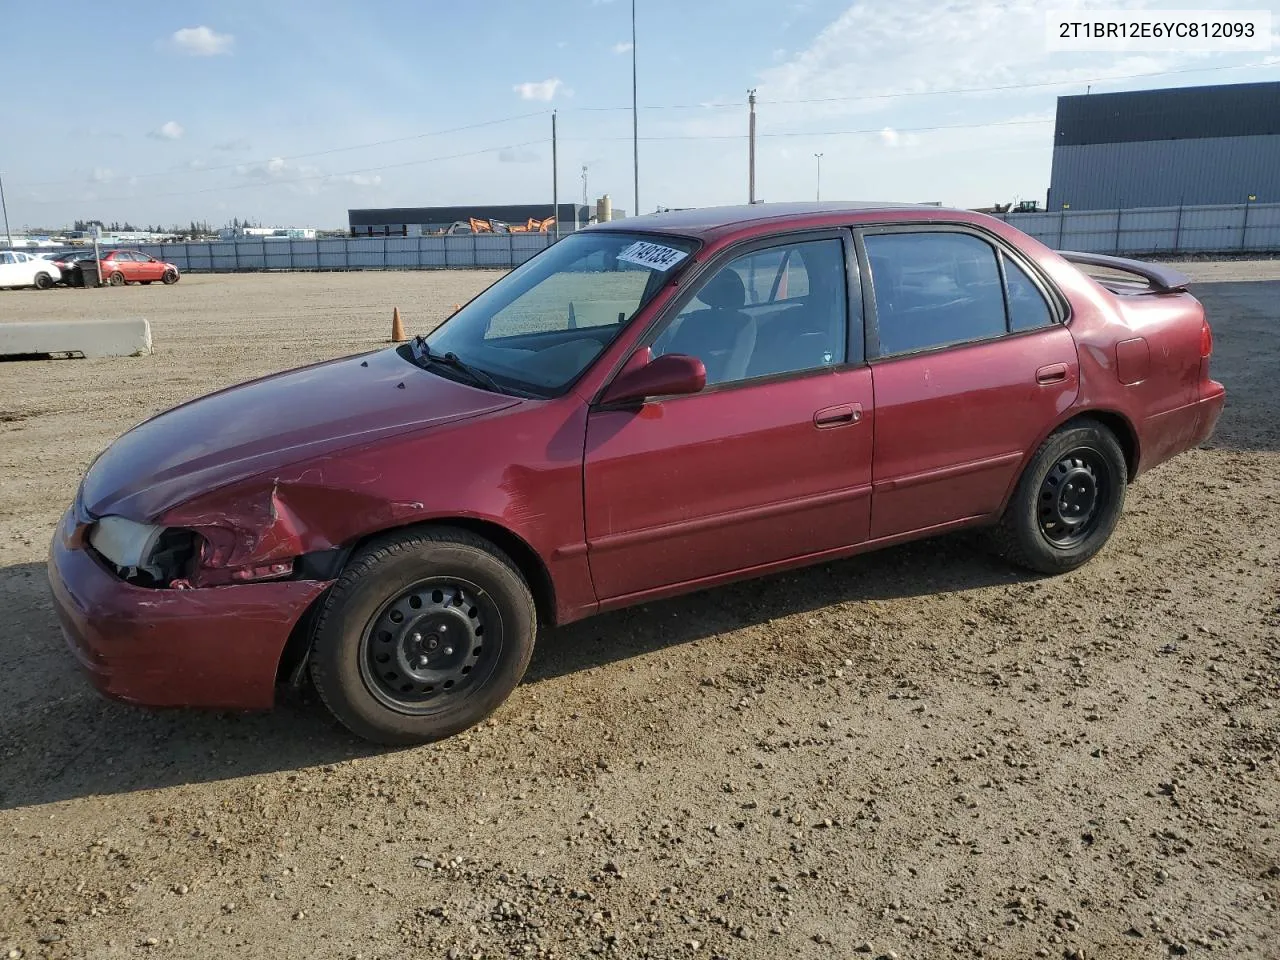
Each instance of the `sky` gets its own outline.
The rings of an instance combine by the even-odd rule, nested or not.
[[[345,227],[349,207],[551,202],[552,187],[551,112],[556,111],[560,202],[582,200],[584,164],[590,199],[609,193],[615,207],[634,212],[630,0],[342,0],[227,0],[115,5],[63,0],[57,4],[5,4],[0,50],[8,81],[0,103],[0,165],[12,228],[66,226],[76,219],[171,224],[200,220],[219,226],[235,217],[274,226]],[[1267,53],[1047,53],[1042,2],[1008,0],[636,0],[640,211],[747,201],[747,90],[758,93],[757,197],[765,202],[814,198],[828,200],[888,200],[974,206],[1044,197],[1049,180],[1054,111],[1058,95],[1280,79],[1280,36]],[[1280,31],[1280,2],[1057,2],[1057,9],[1269,9]]]

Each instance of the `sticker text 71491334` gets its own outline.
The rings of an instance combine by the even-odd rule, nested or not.
[[[658,243],[643,241],[638,241],[631,244],[618,253],[617,260],[647,267],[659,271],[665,271],[675,266],[688,256],[688,252]]]

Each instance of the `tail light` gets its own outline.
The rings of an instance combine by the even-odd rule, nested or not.
[[[1200,354],[1202,358],[1208,358],[1212,354],[1213,346],[1213,338],[1210,326],[1206,320],[1202,320]]]

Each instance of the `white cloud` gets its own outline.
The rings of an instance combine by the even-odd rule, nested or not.
[[[240,164],[235,167],[235,174],[252,179],[265,180],[279,180],[287,174],[298,175],[300,171],[289,167],[288,163],[281,157],[274,157],[263,163]]]
[[[1042,86],[1027,89],[1026,85],[1143,73],[1182,68],[1196,60],[1195,54],[1168,53],[1147,55],[1079,54],[1066,61],[1046,51],[1043,43],[1015,43],[1009,38],[1043,34],[1043,7],[1039,0],[952,0],[940,7],[932,0],[901,0],[893,5],[854,3],[819,32],[805,48],[799,48],[785,61],[761,71],[758,89],[760,100],[828,100],[824,102],[777,104],[773,109],[785,112],[789,122],[911,109],[965,109],[1001,99],[1042,93],[1048,97],[1077,90]],[[947,97],[900,95],[997,86],[1011,89]],[[1131,7],[1147,7],[1155,0],[1133,0]]]
[[[523,100],[551,101],[564,86],[563,81],[558,78],[551,78],[542,81],[518,83],[512,88]]]
[[[148,136],[154,139],[173,140],[178,140],[182,138],[185,132],[183,126],[176,121],[170,120],[161,125],[159,128],[148,133]]]
[[[193,56],[214,56],[231,53],[234,42],[234,36],[230,34],[220,34],[207,26],[201,26],[182,28],[174,32],[170,38],[170,44],[178,52]]]
[[[504,148],[498,152],[497,157],[498,161],[504,163],[535,163],[541,160],[540,155],[535,151],[526,149]]]
[[[338,174],[327,179],[334,183],[344,183],[362,187],[368,187],[381,185],[382,179],[381,175],[373,174],[347,173],[349,174]]]
[[[630,42],[621,41],[614,44],[612,48],[613,53],[621,55],[632,50],[633,44]]]
[[[92,182],[99,183],[106,183],[114,180],[114,173],[110,168],[95,167],[92,171],[89,178]]]

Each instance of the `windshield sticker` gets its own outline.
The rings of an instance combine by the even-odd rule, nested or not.
[[[669,270],[688,256],[687,252],[658,243],[638,241],[623,249],[617,256],[617,261],[633,263],[659,271]]]

